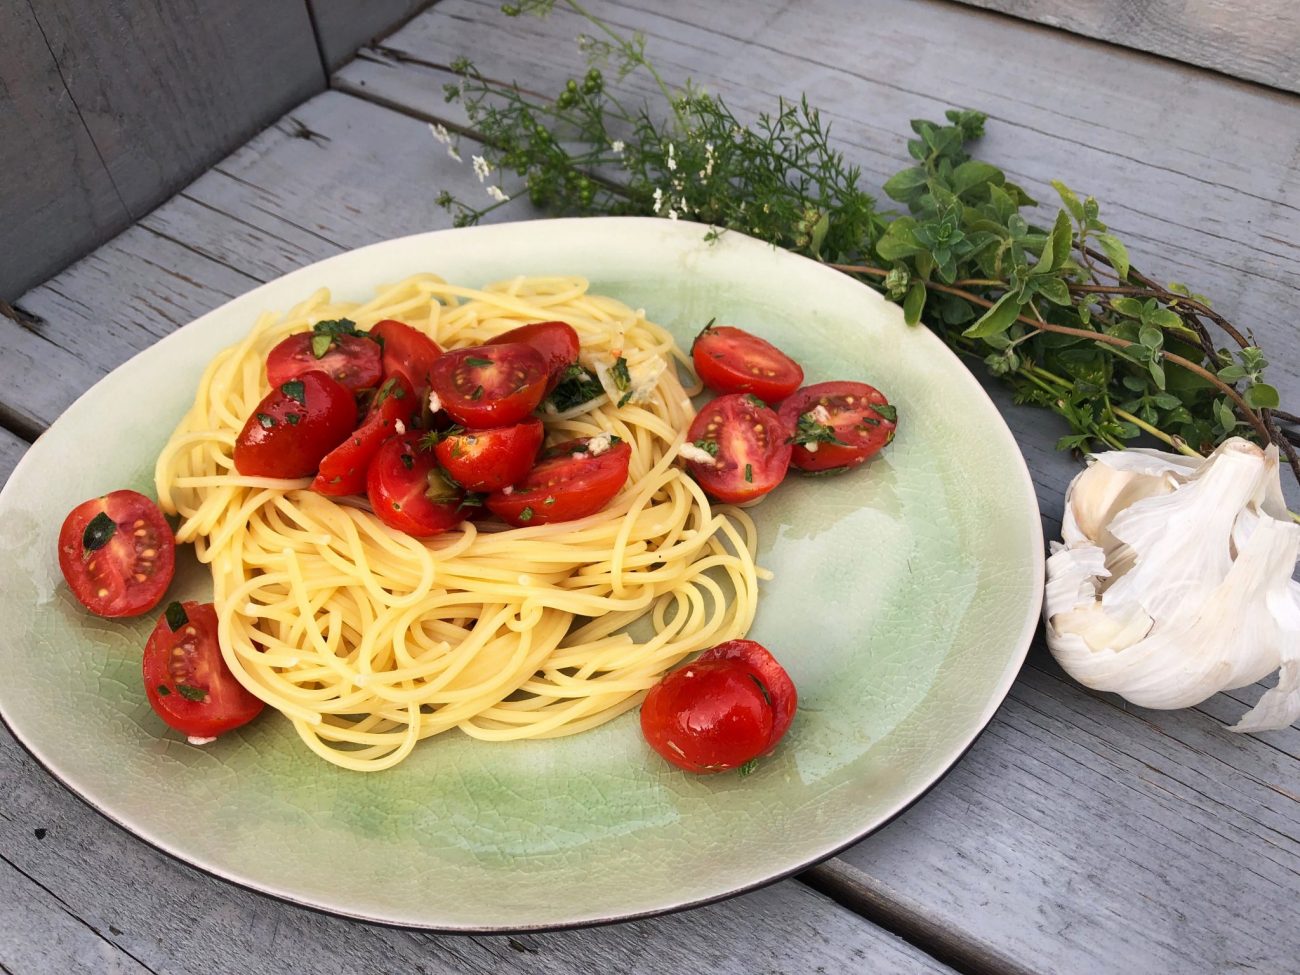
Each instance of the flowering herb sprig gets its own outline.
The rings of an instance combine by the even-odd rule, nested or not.
[[[1280,410],[1278,390],[1264,381],[1265,354],[1199,295],[1176,283],[1164,287],[1132,267],[1126,247],[1100,220],[1098,202],[1054,181],[1061,204],[1049,226],[1036,225],[1026,213],[1039,205],[997,167],[971,157],[968,147],[982,135],[986,116],[974,111],[949,110],[944,123],[916,119],[908,149],[913,163],[887,180],[883,191],[907,212],[884,211],[861,186],[860,172],[829,142],[829,127],[803,97],[744,123],[721,100],[689,84],[672,90],[646,57],[644,37],[620,35],[574,0],[559,2],[592,25],[594,33],[578,38],[588,69],[550,98],[486,78],[466,59],[452,65],[462,80],[445,88],[448,101],[461,101],[484,152],[472,162],[481,182],[498,173],[520,181],[534,205],[556,215],[651,215],[706,223],[711,237],[733,229],[830,264],[902,303],[908,323],[924,322],[961,355],[979,360],[1013,387],[1017,401],[1046,407],[1065,419],[1072,431],[1058,442],[1060,449],[1120,448],[1146,434],[1187,455],[1206,453],[1233,434],[1279,445],[1300,481],[1298,417]],[[443,192],[438,199],[460,226],[475,223],[510,199],[495,182],[487,205],[476,206]],[[621,83],[633,71],[646,71],[662,96],[662,104],[630,103],[607,83],[607,70]],[[527,0],[502,8],[508,16],[549,13],[557,0]],[[437,125],[434,132],[460,158],[449,132]]]

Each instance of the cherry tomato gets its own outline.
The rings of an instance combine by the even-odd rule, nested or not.
[[[384,320],[370,328],[370,334],[381,339],[383,344],[382,362],[385,377],[402,376],[412,390],[424,397],[431,385],[429,374],[435,361],[442,355],[442,350],[431,338],[414,328],[397,320]]]
[[[641,708],[641,726],[648,744],[669,762],[690,772],[709,773],[732,769],[771,752],[788,729],[797,705],[797,695],[788,675],[762,646],[746,639],[722,644],[705,652],[693,662],[666,675],[648,694]]]
[[[532,467],[545,433],[542,423],[537,417],[530,417],[516,425],[485,430],[453,432],[440,440],[435,449],[437,459],[448,473],[467,490],[476,492],[491,491],[513,484],[523,478]]]
[[[351,392],[377,387],[383,377],[382,356],[379,344],[360,333],[334,333],[317,325],[317,331],[297,333],[289,336],[273,348],[268,355],[267,366],[268,381],[273,389],[308,372],[320,372],[328,375]],[[341,323],[321,323],[327,326]]]
[[[720,393],[750,393],[769,403],[776,403],[794,392],[803,380],[803,371],[796,362],[767,341],[735,327],[709,325],[698,335],[692,347],[692,358],[697,373],[706,386]]]
[[[612,500],[627,481],[632,449],[624,442],[614,443],[596,455],[589,448],[590,438],[579,438],[544,450],[541,461],[515,486],[493,491],[485,502],[491,511],[508,523],[517,527],[574,520],[596,513]]]
[[[549,394],[561,380],[567,368],[578,361],[580,342],[576,331],[567,323],[559,321],[549,321],[520,326],[490,340],[488,344],[521,343],[531,346],[542,355],[549,373],[545,394]]]
[[[315,475],[323,458],[350,435],[356,422],[356,405],[351,392],[321,372],[307,372],[274,388],[256,407],[237,439],[234,451],[234,465],[240,474],[281,478],[297,478]]]
[[[432,451],[419,448],[414,437],[398,437],[385,441],[371,463],[367,475],[367,492],[373,512],[387,525],[414,537],[429,537],[454,527],[467,518],[463,506],[464,492],[444,476]]]
[[[462,348],[446,353],[435,362],[431,372],[432,385],[445,411],[458,423],[473,430],[513,424],[523,419],[538,405],[545,391],[548,373],[543,356],[531,346],[517,343]]]
[[[791,440],[794,446],[790,464],[803,471],[822,471],[848,468],[861,464],[891,442],[895,435],[897,413],[881,392],[868,384],[843,381],[815,384],[801,389],[779,406],[779,414],[787,429],[792,431]]]
[[[365,422],[321,460],[318,473],[311,486],[316,492],[330,496],[365,494],[368,465],[384,441],[394,434],[404,435],[420,405],[405,376],[399,372],[386,379],[372,401]]]
[[[217,641],[218,621],[213,604],[187,601],[170,603],[149,638],[143,655],[143,679],[149,703],[164,722],[188,736],[196,738],[212,738],[247,723],[261,713],[264,703],[241,685],[225,664]]]
[[[111,618],[135,616],[152,609],[162,598],[174,575],[175,543],[172,530],[153,501],[136,491],[120,490],[79,504],[66,517],[59,534],[58,551],[59,566],[75,598],[94,614]]]
[[[792,449],[786,441],[790,434],[776,413],[751,394],[730,394],[715,398],[701,409],[692,423],[687,436],[689,442],[713,455],[712,463],[693,460],[688,462],[689,471],[706,491],[715,498],[726,503],[740,503],[762,496],[776,487],[787,474]]]

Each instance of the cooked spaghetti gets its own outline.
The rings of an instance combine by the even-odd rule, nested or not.
[[[738,508],[714,506],[675,461],[695,412],[675,366],[687,361],[666,331],[612,298],[592,295],[580,277],[520,278],[474,291],[425,273],[384,288],[367,304],[334,303],[324,289],[282,316],[264,314],[245,340],[219,354],[203,374],[194,403],[159,457],[155,476],[161,507],[182,517],[176,540],[194,543],[199,559],[211,566],[222,656],[242,685],[288,717],[311,750],[342,767],[366,771],[389,768],[408,756],[418,740],[455,728],[486,740],[554,737],[591,729],[636,706],[664,672],[690,654],[747,632],[755,614],[758,577],[754,523]],[[330,499],[306,489],[309,482],[240,476],[231,460],[237,435],[268,389],[264,365],[268,351],[287,335],[344,316],[363,329],[389,317],[415,326],[445,348],[478,345],[523,323],[562,319],[578,331],[584,362],[595,364],[622,354],[634,376],[647,377],[634,398],[620,407],[605,394],[566,413],[543,413],[549,443],[610,432],[632,447],[629,480],[606,509],[581,520],[518,528],[472,521],[432,539],[415,539],[381,524],[362,499]]]

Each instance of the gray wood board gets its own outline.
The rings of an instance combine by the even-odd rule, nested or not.
[[[1295,853],[1278,834],[1296,835],[1296,766],[1280,760],[1298,754],[1290,732],[1245,739],[1223,733],[1209,716],[1233,721],[1244,705],[1223,694],[1198,710],[1164,715],[1124,709],[1112,699],[1088,694],[1064,679],[1039,650],[990,730],[953,774],[899,823],[844,855],[870,877],[886,920],[914,910],[953,931],[953,939],[1017,957],[1030,966],[1067,972],[1125,965],[1141,923],[1183,939],[1185,955],[1171,954],[1169,934],[1153,957],[1190,965],[1187,959],[1259,958],[1295,948],[1295,932],[1277,932],[1283,912],[1237,908],[1216,895],[1202,908],[1200,863],[1213,860],[1216,882],[1226,891],[1252,891],[1279,860],[1295,865]],[[50,321],[43,329],[85,373],[94,375],[167,330],[224,301],[229,293],[339,250],[447,223],[432,201],[436,187],[474,194],[482,190],[466,165],[453,165],[421,122],[339,94],[325,94],[294,111],[315,139],[294,138],[287,123],[267,131],[122,237],[22,300]],[[1057,420],[1029,408],[1012,406],[992,387],[1034,473],[1050,529],[1054,531],[1062,489],[1078,464],[1053,449]],[[1272,804],[1263,823],[1234,807],[1202,802],[1176,782],[1198,783],[1210,774],[1221,777],[1218,795],[1242,788],[1246,811],[1262,791]],[[52,386],[69,402],[81,389],[38,360],[26,396]],[[1111,942],[1111,915],[1091,911],[1093,897],[1132,920],[1122,939]],[[1087,841],[1117,854],[1103,866],[1075,849]],[[1077,824],[1085,842],[1051,830],[1053,818]],[[45,423],[64,408],[54,394],[40,405]],[[1169,727],[1192,739],[1191,747],[1163,741]],[[157,314],[143,318],[137,296],[148,296]],[[530,215],[517,201],[503,211],[514,218]],[[1152,848],[1136,856],[1126,848],[1130,841]],[[1130,757],[1140,745],[1146,767]],[[1092,874],[1071,872],[1076,861]]]
[[[0,60],[0,190],[0,297],[11,300],[33,284],[52,275],[76,255],[107,238],[131,219],[60,77],[59,70],[27,0],[0,0],[0,21],[4,26],[4,55]]]
[[[0,730],[0,846],[12,871],[0,864],[0,892],[14,901],[0,919],[26,938],[15,956],[23,965],[50,941],[49,967],[16,967],[15,973],[71,971],[62,959],[114,949],[154,970],[170,973],[403,971],[444,972],[684,971],[825,971],[948,972],[946,966],[793,880],[696,912],[588,931],[498,938],[439,937],[350,922],[267,900],[175,863],[107,823],[63,791]],[[479,185],[466,167],[453,166],[422,123],[342,94],[326,93],[303,106],[293,115],[318,135],[302,140],[288,121],[264,133],[145,220],[21,300],[23,307],[46,320],[38,334],[0,318],[0,340],[23,348],[23,358],[4,357],[0,379],[14,390],[33,426],[47,423],[99,376],[157,338],[260,282],[317,259],[374,240],[448,225],[451,219],[428,199],[398,191],[438,172],[466,193]],[[69,941],[60,916],[43,917],[51,896],[83,924],[82,942]],[[359,188],[361,196],[333,193],[338,186]],[[532,215],[522,203],[514,215]]]
[[[29,444],[6,429],[0,427],[0,485],[4,484],[18,462],[25,453]]]
[[[327,68],[331,70],[338,68],[360,47],[391,30],[432,2],[431,0],[357,0],[307,0],[310,9],[319,47]]]
[[[1295,54],[1300,45],[1300,8],[1290,0],[1040,0],[958,0],[965,3],[1200,66],[1286,90],[1300,92],[1300,61]]]

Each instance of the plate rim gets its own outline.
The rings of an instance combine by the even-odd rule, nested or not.
[[[501,935],[589,928],[671,914],[717,903],[779,882],[831,858],[890,825],[938,786],[971,750],[1005,702],[1023,666],[1039,626],[1045,582],[1044,539],[1039,503],[1027,461],[1002,413],[972,371],[928,327],[914,326],[937,351],[947,357],[997,418],[996,433],[1017,459],[1015,471],[1030,505],[1023,511],[1029,528],[1028,543],[1035,545],[1038,555],[1031,561],[1032,571],[1030,606],[1001,676],[967,738],[915,793],[884,812],[880,819],[848,838],[758,879],[709,895],[601,917],[580,917],[572,920],[506,925],[425,923],[387,918],[315,902],[201,860],[117,816],[68,781],[14,725],[0,707],[0,721],[29,756],[65,790],[125,832],[173,860],[255,894],[327,915],[398,929],[461,934]],[[255,295],[317,272],[321,265],[356,260],[358,254],[388,247],[412,246],[439,238],[499,234],[521,226],[580,227],[620,224],[661,233],[698,232],[695,244],[713,227],[689,221],[669,222],[657,217],[569,217],[546,220],[527,220],[427,231],[378,241],[329,256],[263,282],[182,325],[114,367],[67,406],[33,445],[105,382],[141,356],[184,341],[185,332],[223,314],[232,303],[251,301]],[[724,235],[805,263],[843,288],[846,282],[871,301],[898,308],[870,287],[822,263],[779,248],[737,231],[724,231]],[[30,447],[18,461],[0,492],[0,509],[19,475],[33,462]]]

